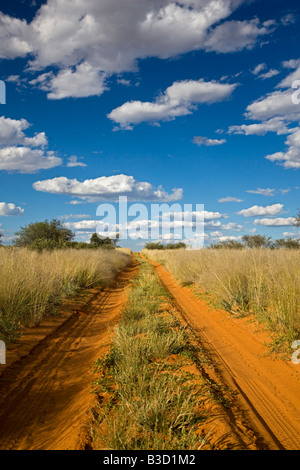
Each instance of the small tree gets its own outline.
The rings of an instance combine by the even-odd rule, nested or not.
[[[296,219],[295,224],[295,225],[300,227],[300,209],[298,209],[298,213],[295,218]]]
[[[286,238],[288,239],[283,239],[275,240],[274,245],[274,249],[278,248],[295,249],[299,249],[300,247],[300,241],[290,238]]]
[[[2,232],[1,234],[0,232],[0,245],[2,245],[2,240],[1,240],[3,236]]]
[[[167,250],[184,249],[186,248],[186,244],[183,242],[179,242],[177,243],[171,243],[167,244],[164,248]]]
[[[212,244],[210,247],[210,248],[215,249],[241,249],[245,248],[244,244],[238,241],[234,240],[225,240],[227,241],[223,241],[216,244]]]
[[[103,243],[101,238],[99,237],[97,233],[93,233],[90,239],[90,243],[95,246],[98,247],[100,247],[102,244]]]
[[[108,237],[102,237],[97,234],[97,233],[93,233],[90,239],[90,244],[95,247],[114,248],[116,245],[118,238],[112,239]]]
[[[164,249],[164,246],[159,242],[148,242],[147,244],[146,242],[145,249],[152,250],[160,250]]]
[[[20,229],[15,235],[18,237],[14,240],[14,244],[19,247],[43,248],[47,248],[49,249],[64,245],[64,243],[71,241],[75,236],[72,231],[62,226],[61,222],[56,219],[49,221],[47,220],[40,222],[31,223]]]
[[[112,244],[116,247],[120,237],[120,233],[116,233],[115,238],[112,239]]]
[[[271,246],[271,237],[264,236],[260,235],[244,235],[242,238],[247,248],[270,248]]]

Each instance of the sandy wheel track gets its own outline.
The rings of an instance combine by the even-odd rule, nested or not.
[[[208,350],[215,361],[218,370],[225,382],[232,389],[238,391],[237,396],[238,403],[248,421],[258,436],[258,440],[261,449],[282,450],[298,450],[300,446],[300,366],[278,360],[266,355],[268,351],[264,343],[268,338],[265,332],[256,330],[256,326],[249,324],[247,319],[236,319],[222,311],[210,310],[205,302],[195,297],[189,288],[180,286],[178,282],[161,265],[151,262],[155,269],[163,285],[171,295],[184,318],[194,329],[198,335],[203,346]]]
[[[110,336],[109,327],[116,322],[127,297],[129,283],[137,271],[136,264],[133,264],[118,276],[113,286],[105,289],[93,297],[85,308],[73,315],[62,325],[42,341],[24,358],[8,367],[0,377],[0,449],[9,449],[44,450],[77,449],[83,447],[85,436],[84,427],[88,411],[94,402],[95,396],[90,392],[93,381],[92,364],[105,349]]]

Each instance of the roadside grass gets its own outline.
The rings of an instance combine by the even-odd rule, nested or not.
[[[198,432],[199,425],[207,419],[207,412],[202,405],[208,396],[220,403],[220,390],[215,394],[211,386],[195,369],[195,365],[201,356],[201,352],[190,330],[182,325],[174,315],[168,295],[159,282],[152,266],[147,262],[140,260],[139,273],[133,284],[129,299],[119,324],[114,330],[109,352],[95,362],[95,371],[97,377],[94,390],[98,397],[99,404],[93,415],[91,430],[94,449],[131,450],[173,450],[196,449],[208,444]]]
[[[33,325],[37,326],[45,315],[56,313],[59,305],[68,298],[77,294],[80,290],[98,286],[105,286],[111,283],[118,272],[131,262],[131,255],[115,250],[77,250],[67,249],[41,253],[23,248],[0,248],[0,339],[7,343],[14,342],[21,334],[23,326]]]
[[[252,313],[258,321],[276,334],[277,346],[287,344],[299,337],[300,329],[300,250],[277,249],[279,250],[262,249],[245,250],[211,249],[194,251],[184,250],[173,251],[143,250],[143,255],[156,262],[162,263],[182,284],[193,288],[195,293],[203,298],[216,308],[221,308],[236,316],[246,316]]]

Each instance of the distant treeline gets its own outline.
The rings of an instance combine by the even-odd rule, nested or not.
[[[209,249],[223,249],[225,248],[230,249],[261,248],[278,249],[282,248],[293,249],[300,249],[300,240],[289,238],[274,240],[270,237],[265,236],[261,235],[244,235],[241,240],[243,241],[230,240],[219,242],[220,243],[210,245]]]
[[[144,248],[150,250],[165,250],[184,249],[186,248],[186,244],[182,242],[177,243],[173,244],[169,243],[169,244],[164,245],[159,242],[149,242],[148,244],[147,242]]]
[[[23,227],[15,234],[16,237],[12,244],[17,247],[24,247],[39,251],[56,249],[59,248],[90,249],[101,248],[112,249],[116,248],[119,237],[117,233],[114,239],[107,237],[102,237],[95,233],[91,236],[89,243],[85,242],[80,242],[74,241],[75,234],[69,229],[64,227],[59,220],[55,219],[50,221],[46,220],[42,222],[31,223]],[[0,245],[2,235],[0,233]]]
[[[119,238],[118,232],[114,238],[100,236],[96,233],[92,234],[89,242],[80,242],[74,241],[75,235],[71,230],[67,228],[56,218],[50,221],[46,220],[42,222],[31,223],[23,227],[17,232],[13,245],[19,247],[25,247],[39,251],[59,248],[90,249],[101,248],[112,249],[116,248]],[[241,237],[241,241],[233,240],[220,241],[207,247],[209,249],[230,249],[261,248],[278,249],[282,248],[293,249],[300,249],[300,239],[287,238],[274,240],[270,237],[262,235],[245,235]],[[164,244],[160,242],[147,242],[144,249],[153,250],[170,250],[183,249],[188,248],[186,244],[182,242]],[[296,218],[296,226],[300,226],[300,220],[298,216]],[[2,235],[0,233],[0,245]]]

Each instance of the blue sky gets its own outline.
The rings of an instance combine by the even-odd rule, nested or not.
[[[168,0],[78,0],[74,2],[58,0],[23,2],[12,1],[0,3],[0,78],[6,85],[6,104],[0,104],[0,227],[6,243],[10,243],[19,227],[38,220],[59,218],[76,232],[76,240],[88,240],[95,227],[97,205],[106,202],[115,203],[119,195],[127,195],[130,202],[159,203],[204,204],[206,213],[205,231],[207,244],[230,238],[239,240],[243,234],[256,233],[277,238],[300,235],[293,223],[299,205],[300,133],[300,104],[293,103],[293,83],[300,78],[299,28],[300,18],[298,2],[287,0],[267,0],[184,0],[174,3]],[[128,240],[123,246],[140,247],[143,241]]]

